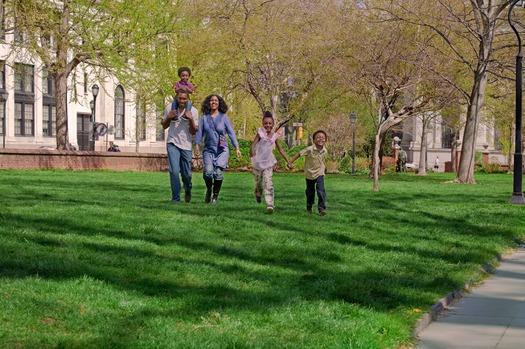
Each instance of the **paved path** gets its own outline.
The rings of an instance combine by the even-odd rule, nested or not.
[[[449,307],[437,320],[432,323],[418,335],[420,340],[417,349],[493,349],[525,349],[525,245],[521,245],[514,254],[504,257],[500,265],[494,273],[482,286],[472,289],[470,293]]]

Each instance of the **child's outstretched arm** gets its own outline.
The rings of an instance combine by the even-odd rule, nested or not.
[[[294,161],[295,162],[301,155],[299,151],[298,153],[297,153],[292,157],[291,161],[292,165]]]
[[[279,152],[282,156],[287,162],[287,165],[289,169],[293,168],[293,166],[290,160],[287,155],[284,151],[281,145],[278,141],[275,142],[276,146]]]
[[[255,137],[255,138],[251,145],[250,150],[250,157],[252,157],[256,155],[255,148],[256,150],[256,146],[260,139],[260,136],[257,134]]]

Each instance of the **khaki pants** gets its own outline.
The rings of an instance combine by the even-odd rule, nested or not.
[[[263,192],[264,190],[264,196],[267,207],[274,207],[274,189],[272,177],[273,177],[273,168],[271,167],[264,170],[253,170],[255,183],[254,191],[255,197],[262,197]]]

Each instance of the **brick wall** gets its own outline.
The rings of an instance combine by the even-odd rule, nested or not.
[[[88,170],[105,169],[119,171],[167,171],[167,163],[166,154],[146,153],[127,153],[80,151],[76,151],[33,149],[29,150],[19,149],[0,149],[0,169],[57,169]]]

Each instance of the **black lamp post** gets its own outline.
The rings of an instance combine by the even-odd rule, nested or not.
[[[522,64],[523,56],[521,50],[522,47],[521,40],[519,33],[513,24],[511,18],[511,14],[514,7],[520,0],[514,0],[512,4],[510,5],[508,15],[508,21],[518,40],[518,52],[516,56],[516,83],[515,88],[516,92],[515,121],[515,142],[514,165],[513,190],[513,194],[510,200],[510,203],[517,204],[525,204],[525,200],[523,196],[522,186],[523,174],[522,136]]]
[[[349,114],[350,121],[352,125],[352,174],[355,174],[355,132],[356,126],[357,114],[356,113],[352,111],[350,115]]]
[[[99,86],[95,83],[92,87],[93,101],[90,102],[90,107],[92,111],[92,122],[93,120],[92,126],[91,143],[90,150],[94,151],[95,150],[96,130],[96,102],[97,96],[99,92]]]
[[[6,110],[6,106],[8,95],[8,91],[4,91],[0,92],[0,101],[4,102],[3,103],[3,111],[2,128],[3,148],[5,148],[6,130],[6,117],[7,119]]]

